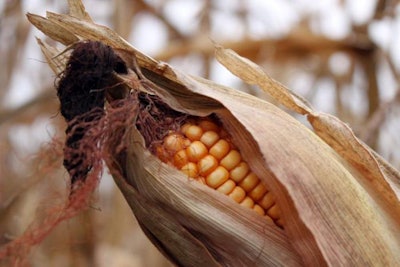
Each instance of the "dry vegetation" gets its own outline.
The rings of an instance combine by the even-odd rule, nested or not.
[[[240,22],[243,27],[239,35],[220,38],[214,32],[216,21],[213,16],[222,12],[223,7],[211,1],[204,0],[196,16],[197,27],[188,33],[173,23],[165,11],[173,1],[103,1],[114,7],[114,11],[105,16],[107,24],[134,45],[136,36],[130,36],[141,18],[151,16],[162,25],[168,42],[152,57],[169,62],[180,69],[179,64],[194,65],[193,71],[202,76],[213,79],[216,75],[215,70],[214,50],[209,37],[262,65],[271,76],[303,95],[314,105],[333,113],[344,121],[349,123],[361,139],[383,156],[398,169],[400,165],[399,113],[400,93],[399,87],[400,75],[393,48],[399,43],[389,44],[385,50],[369,35],[371,27],[383,21],[395,22],[398,4],[395,0],[378,1],[371,17],[362,24],[352,23],[350,32],[346,37],[338,39],[329,38],[318,26],[320,13],[308,11],[296,15],[301,19],[288,32],[268,33],[269,25],[264,20],[266,35],[257,38],[248,28],[249,16],[253,16],[244,1],[224,13]],[[2,60],[0,75],[0,195],[0,246],[18,236],[31,224],[45,218],[47,209],[61,204],[65,201],[68,176],[62,166],[62,145],[64,137],[65,124],[58,112],[58,104],[53,86],[53,78],[46,64],[40,64],[41,58],[31,58],[33,29],[25,18],[26,1],[5,1],[2,7],[0,19],[1,56]],[[61,224],[36,248],[28,259],[32,266],[171,266],[142,234],[123,198],[106,174],[90,209]],[[34,94],[31,99],[21,104],[11,105],[6,101],[21,75],[28,75],[26,70],[33,61],[43,67],[31,70],[30,77],[35,77]],[[255,88],[236,82],[235,87],[265,97]],[[44,1],[43,12],[56,1]],[[348,12],[345,1],[338,1],[343,12]]]

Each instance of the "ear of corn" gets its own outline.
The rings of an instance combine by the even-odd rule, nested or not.
[[[192,178],[226,195],[244,207],[251,209],[267,219],[282,227],[282,221],[279,208],[273,195],[267,187],[248,166],[224,129],[215,122],[210,119],[204,119],[196,118],[182,125],[180,131],[176,132],[170,132],[156,150],[157,156],[163,161],[177,168],[185,174],[188,178]]]
[[[157,153],[160,159],[185,172],[189,182],[176,179],[176,171],[168,168],[149,152],[139,132],[134,129],[127,145],[129,153],[116,163],[116,156],[106,159],[116,181],[144,230],[156,246],[180,265],[192,266],[195,261],[206,257],[216,264],[196,266],[300,266],[398,266],[400,262],[400,224],[399,185],[400,175],[356,138],[347,125],[335,118],[321,113],[302,103],[281,85],[268,77],[260,67],[228,50],[218,47],[216,54],[218,60],[247,83],[258,85],[273,96],[277,102],[296,112],[307,115],[315,131],[325,142],[280,109],[261,100],[199,78],[187,75],[149,57],[132,47],[113,31],[86,18],[80,4],[71,9],[71,16],[48,13],[46,18],[29,15],[30,20],[48,36],[67,45],[71,44],[71,35],[81,40],[87,39],[101,41],[118,50],[128,64],[137,60],[139,67],[145,68],[152,82],[159,85],[151,90],[163,97],[163,101],[173,108],[194,116],[206,116],[211,113],[216,113],[235,140],[240,140],[243,135],[250,148],[237,144],[244,156],[256,150],[257,155],[247,161],[242,159],[234,168],[228,171],[231,162],[237,162],[237,153],[232,152],[233,161],[225,161],[219,156],[228,146],[228,151],[236,150],[222,130],[212,133],[202,133],[194,128],[185,135],[185,125],[169,140],[184,140],[171,151],[162,147],[168,144],[166,139]],[[234,203],[197,183],[190,183],[190,179],[196,179],[237,200],[242,199],[241,204],[245,206],[266,207],[272,218],[280,210],[285,219],[283,230],[272,224],[261,224],[264,218],[238,208]],[[250,164],[256,173],[268,172],[268,176],[258,176],[274,193],[274,197],[270,191],[257,200],[251,192],[264,189],[251,190],[255,182],[253,178],[244,179],[250,171]],[[47,58],[52,66],[63,66],[56,63],[58,51],[49,51],[48,46],[42,44],[42,49],[49,54]],[[209,175],[218,169],[224,178],[229,172],[229,178],[220,185],[219,179]],[[138,78],[126,77],[127,85],[138,85]],[[114,175],[121,167],[124,177]],[[209,149],[218,142],[221,143],[214,150]],[[119,152],[116,148],[110,148],[115,155]],[[275,196],[279,202],[279,208],[275,203]],[[70,5],[80,1],[70,0]],[[199,126],[201,122],[194,122],[195,126]],[[134,86],[132,90],[142,90]],[[113,124],[113,132],[117,126]]]

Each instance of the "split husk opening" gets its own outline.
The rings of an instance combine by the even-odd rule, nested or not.
[[[145,233],[162,252],[177,265],[188,266],[274,266],[278,265],[295,266],[353,265],[358,266],[376,265],[393,266],[400,263],[400,174],[355,137],[350,128],[335,117],[317,112],[300,98],[266,75],[259,67],[229,50],[216,46],[216,57],[228,69],[248,83],[257,85],[269,93],[281,104],[293,111],[307,116],[313,128],[314,133],[279,108],[263,100],[200,78],[191,76],[176,70],[168,65],[150,58],[134,48],[110,29],[93,23],[80,2],[70,0],[70,15],[48,13],[46,18],[28,13],[29,20],[47,35],[67,46],[78,40],[93,40],[100,41],[112,47],[136,75],[120,75],[121,79],[133,90],[154,94],[174,110],[193,116],[216,116],[227,130],[253,170],[273,192],[281,209],[285,223],[284,231],[216,192],[188,178],[177,170],[161,162],[147,148],[142,135],[135,127],[135,102],[126,99],[120,108],[107,114],[113,123],[113,127],[108,129],[108,133],[114,132],[105,146],[111,156],[105,158],[110,171]],[[60,52],[39,41],[53,71],[57,73],[65,67],[64,57],[54,57]],[[139,68],[144,77],[137,76]]]
[[[275,225],[239,206],[225,196],[189,178],[174,168],[163,163],[150,152],[143,136],[143,132],[132,126],[139,120],[140,112],[133,121],[117,124],[122,125],[121,132],[130,131],[126,144],[127,148],[117,163],[108,162],[111,170],[117,170],[114,166],[123,165],[119,172],[113,174],[124,195],[129,197],[128,202],[131,206],[139,222],[147,222],[141,225],[152,240],[162,248],[168,248],[167,253],[168,257],[178,265],[189,266],[197,266],[205,264],[217,263],[223,265],[246,265],[250,262],[255,265],[278,265],[283,264],[298,265],[302,262],[293,250],[283,231]],[[174,109],[185,110],[186,114],[193,116],[207,116],[213,114],[217,115],[224,124],[223,117],[235,120],[221,105],[212,104],[199,94],[194,102],[200,103],[204,102],[208,105],[200,109],[191,110],[183,104]],[[161,221],[168,221],[167,225],[160,224],[160,220],[154,218],[154,212],[165,217]],[[259,151],[249,147],[253,158],[256,154],[261,158]],[[115,146],[112,142],[110,154],[116,155]],[[254,160],[254,165],[263,168],[261,161]],[[173,233],[174,238],[163,238],[167,233]],[[145,198],[145,204],[141,207],[141,198]],[[161,233],[160,236],[154,236],[154,232]],[[193,251],[194,255],[185,255]],[[165,104],[169,98],[164,98]],[[198,244],[204,244],[199,249]],[[236,131],[243,131],[242,127]],[[157,110],[162,110],[158,105]],[[168,120],[168,114],[164,117]],[[250,229],[247,225],[252,225]]]

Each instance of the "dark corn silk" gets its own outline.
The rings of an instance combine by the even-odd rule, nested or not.
[[[91,168],[91,161],[89,153],[81,148],[81,142],[90,126],[101,118],[104,114],[104,107],[106,95],[106,90],[117,86],[118,82],[115,77],[114,73],[127,74],[127,68],[123,60],[114,52],[112,48],[100,42],[94,41],[84,41],[76,44],[67,64],[65,71],[62,73],[57,88],[57,95],[60,101],[60,110],[62,115],[68,124],[66,131],[67,138],[64,150],[64,165],[71,177],[71,184],[73,185],[78,181],[84,181],[86,176]]]

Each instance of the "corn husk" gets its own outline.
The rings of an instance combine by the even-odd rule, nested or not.
[[[165,63],[156,61],[137,50],[111,30],[92,21],[80,1],[70,0],[70,15],[50,13],[45,17],[28,14],[28,19],[49,37],[66,45],[70,45],[77,40],[98,40],[114,48],[129,66],[133,68],[136,61],[158,96],[173,109],[192,115],[206,116],[212,113],[218,116],[251,167],[276,196],[285,224],[284,230],[239,205],[217,192],[188,178],[177,170],[163,163],[146,149],[143,138],[135,127],[114,130],[123,132],[123,141],[128,144],[124,151],[118,151],[113,147],[106,148],[116,156],[105,159],[116,182],[145,233],[166,257],[179,266],[355,266],[395,266],[400,264],[400,174],[357,138],[348,126],[333,116],[316,111],[305,101],[266,75],[260,67],[229,50],[216,46],[216,58],[233,73],[247,83],[257,85],[268,93],[279,103],[291,111],[306,115],[314,130],[308,129],[279,107],[255,97],[179,71]],[[65,57],[56,56],[61,52],[38,41],[52,69],[58,74],[65,65]],[[120,77],[129,85],[135,76]]]

